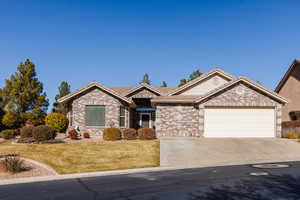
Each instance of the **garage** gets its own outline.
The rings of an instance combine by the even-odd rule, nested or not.
[[[273,107],[208,107],[204,109],[204,137],[227,138],[233,137],[248,138],[266,138],[275,137],[275,112]]]

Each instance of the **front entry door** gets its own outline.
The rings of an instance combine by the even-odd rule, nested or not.
[[[151,126],[151,114],[149,113],[140,113],[140,126],[143,128],[150,128]]]

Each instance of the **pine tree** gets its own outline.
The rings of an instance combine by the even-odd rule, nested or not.
[[[179,84],[178,87],[179,87],[186,84],[188,82],[195,79],[196,78],[202,75],[203,73],[199,71],[201,70],[196,70],[194,71],[189,75],[189,79],[181,79]]]
[[[202,75],[203,73],[198,70],[194,71],[189,75],[189,81],[190,81]]]
[[[55,101],[56,100],[53,104],[53,108],[52,110],[53,112],[57,112],[61,113],[66,114],[68,109],[66,104],[62,103],[60,103],[59,104],[58,99],[63,97],[64,96],[70,93],[70,86],[66,81],[62,81],[59,87],[58,88],[58,93],[55,97]]]
[[[139,83],[144,83],[150,85],[151,83],[150,79],[149,81],[149,76],[146,72],[143,77],[143,80]]]
[[[2,96],[5,108],[10,111],[5,114],[10,114],[12,117],[12,113],[16,115],[19,120],[15,120],[15,123],[24,123],[28,121],[36,125],[44,123],[44,118],[46,114],[49,103],[45,93],[43,91],[43,84],[38,80],[37,75],[35,69],[35,65],[27,58],[25,62],[20,64],[17,68],[17,72],[11,75],[10,79],[6,80],[6,84],[2,91]],[[15,127],[21,124],[14,124]]]
[[[187,82],[187,80],[185,79],[181,79],[179,84],[178,87],[185,85]]]
[[[2,122],[3,117],[5,113],[4,108],[4,104],[2,96],[2,89],[0,89],[0,131],[4,129],[4,126]]]
[[[161,87],[167,87],[167,85],[166,81],[163,81]]]

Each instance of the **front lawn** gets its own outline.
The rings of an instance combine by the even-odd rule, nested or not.
[[[133,141],[114,141],[110,142],[106,141],[96,142],[72,143],[68,144],[64,143],[60,144],[12,144],[7,142],[0,144],[0,155],[15,153],[23,157],[39,161],[48,165],[61,174],[86,172],[110,170],[136,168],[159,166],[159,141],[147,141],[135,140]]]

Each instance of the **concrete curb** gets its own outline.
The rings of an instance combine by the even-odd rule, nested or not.
[[[129,169],[123,170],[103,171],[99,172],[79,173],[63,175],[46,176],[23,178],[10,179],[6,179],[0,180],[0,186],[3,185],[17,184],[28,183],[38,182],[51,181],[62,180],[80,178],[96,177],[103,176],[122,175],[138,173],[150,172],[165,171],[178,169],[182,169],[181,168],[169,167],[154,167],[150,168],[145,168]]]

